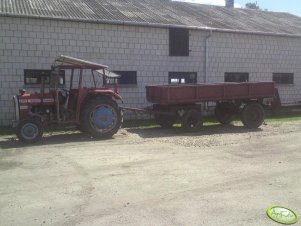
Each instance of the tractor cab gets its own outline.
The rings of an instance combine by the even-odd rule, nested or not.
[[[57,121],[62,121],[71,120],[79,122],[80,118],[80,110],[85,99],[94,95],[101,94],[111,96],[116,99],[121,99],[118,93],[118,89],[116,84],[114,87],[110,86],[112,80],[116,81],[120,76],[110,71],[108,66],[62,55],[56,58],[52,70],[53,90],[56,102],[57,116]],[[71,71],[70,80],[66,82],[69,84],[69,89],[59,87],[59,70],[67,70]],[[86,87],[88,83],[90,87]]]
[[[118,75],[110,71],[108,66],[88,61],[67,56],[61,55],[56,58],[51,68],[50,77],[41,78],[41,85],[39,93],[30,94],[23,90],[20,94],[14,97],[14,101],[16,108],[16,118],[15,123],[17,128],[26,126],[26,121],[30,119],[31,125],[33,120],[40,125],[34,127],[42,127],[46,124],[56,123],[59,124],[74,124],[81,128],[89,127],[85,130],[93,136],[98,138],[112,135],[117,132],[116,127],[120,124],[121,112],[116,101],[122,99],[118,93],[117,84]],[[106,101],[111,104],[103,106],[101,111],[97,111],[98,115],[102,117],[102,121],[109,121],[103,125],[98,121],[100,117],[95,118],[96,122],[91,122],[91,118],[86,119],[92,115],[86,115],[85,109],[92,100],[100,103]],[[29,139],[22,135],[22,128],[20,128],[21,133],[17,133],[20,140],[27,142],[36,141],[36,137]],[[60,76],[62,70],[70,77],[64,81],[64,77]],[[95,106],[93,107],[98,108],[103,105]],[[102,129],[107,126],[107,130]],[[101,114],[105,114],[104,118]],[[100,131],[98,127],[102,127]],[[115,84],[113,87],[111,84]],[[89,72],[90,76],[87,75]]]

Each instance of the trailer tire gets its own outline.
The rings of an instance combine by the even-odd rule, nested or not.
[[[263,124],[264,120],[264,110],[262,106],[258,103],[249,103],[243,108],[241,116],[241,120],[244,126],[248,128],[257,128],[261,126]]]
[[[81,124],[82,130],[88,133],[93,137],[97,139],[103,139],[110,138],[120,129],[122,122],[122,115],[121,111],[116,102],[109,98],[98,97],[89,101],[84,107],[82,111],[81,118]]]
[[[181,121],[182,125],[182,128],[187,132],[196,132],[200,130],[200,129],[203,125],[202,123],[201,112],[197,110],[189,110],[184,113],[184,114]]]
[[[82,133],[86,133],[86,132],[81,124],[76,126],[77,130],[81,132]]]
[[[221,102],[222,103],[217,103],[215,110],[215,114],[217,121],[221,123],[222,124],[227,125],[231,123],[234,119],[236,107],[235,106],[233,103]]]
[[[24,143],[31,144],[38,142],[42,137],[43,133],[43,124],[39,121],[41,120],[33,119],[25,119],[27,120],[22,120],[22,121],[18,123],[17,130],[17,136],[19,140],[20,141]]]
[[[160,125],[160,127],[164,129],[168,129],[172,128],[173,124],[176,122],[176,118],[172,116],[159,114],[155,114],[154,116],[155,120],[156,123]]]

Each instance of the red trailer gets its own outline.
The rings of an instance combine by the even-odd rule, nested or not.
[[[264,118],[264,107],[268,107],[272,108],[280,105],[280,101],[278,91],[275,87],[274,82],[250,82],[246,83],[220,83],[204,84],[168,85],[146,86],[146,99],[154,105],[146,110],[154,113],[156,122],[164,128],[170,128],[178,120],[180,120],[183,128],[189,131],[198,131],[202,125],[202,119],[201,115],[202,105],[212,102],[216,102],[215,115],[218,121],[223,124],[228,124],[234,119],[236,115],[240,115],[241,120],[244,125],[249,128],[257,128],[262,125]],[[124,109],[133,110],[126,108]]]

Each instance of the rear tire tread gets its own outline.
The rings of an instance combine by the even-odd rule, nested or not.
[[[97,139],[102,139],[111,138],[120,128],[122,124],[123,118],[122,114],[120,109],[115,101],[109,98],[104,97],[97,97],[90,100],[88,101],[83,108],[81,114],[80,122],[82,130],[88,133],[93,137]],[[102,133],[94,129],[90,122],[90,115],[97,105],[100,105],[103,104],[109,105],[115,109],[117,117],[117,122],[114,128],[113,128],[107,132]]]

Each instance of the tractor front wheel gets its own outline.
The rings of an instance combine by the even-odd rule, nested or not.
[[[89,133],[93,137],[98,139],[105,138],[109,138],[113,136],[118,131],[121,126],[122,120],[122,114],[116,102],[111,99],[107,98],[95,98],[88,102],[84,107],[81,116],[81,126],[82,130]]]
[[[43,126],[41,122],[39,120],[35,119],[27,119],[20,122],[19,123],[17,127],[17,136],[19,140],[19,141],[30,144],[33,143],[37,142],[42,138],[43,132]]]

